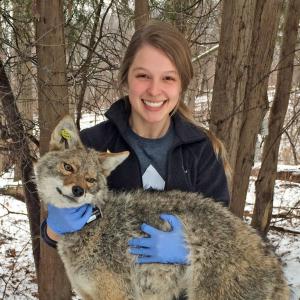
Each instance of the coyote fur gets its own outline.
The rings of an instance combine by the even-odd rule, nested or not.
[[[58,250],[73,288],[86,300],[170,300],[178,296],[181,290],[186,290],[189,300],[289,300],[289,290],[278,259],[253,229],[232,214],[220,204],[197,193],[177,191],[146,191],[140,190],[116,193],[108,190],[106,178],[130,153],[126,151],[119,153],[101,153],[83,146],[71,116],[66,116],[59,123],[52,134],[49,152],[40,158],[36,166],[36,180],[40,197],[44,203],[50,203],[59,207],[74,207],[89,203],[102,209],[102,217],[88,224],[80,231],[64,235],[58,242]],[[185,237],[189,248],[189,265],[153,264],[135,264],[135,256],[128,253],[128,241],[131,237],[142,236],[139,225],[146,223],[164,230],[170,230],[170,225],[159,219],[160,213],[169,213],[177,216],[183,224]],[[82,196],[74,195],[71,190],[74,186],[85,190]]]

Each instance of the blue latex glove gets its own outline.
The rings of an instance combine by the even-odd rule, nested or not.
[[[74,232],[79,230],[84,227],[87,221],[91,216],[93,207],[89,203],[82,206],[74,208],[59,208],[52,205],[48,203],[48,211],[47,224],[54,232],[58,234],[62,234]]]
[[[129,253],[134,255],[138,255],[136,262],[140,264],[147,263],[179,264],[188,264],[188,259],[187,257],[189,253],[186,242],[184,237],[183,228],[181,221],[173,215],[163,214],[159,217],[170,224],[172,228],[171,231],[167,231],[167,232],[159,230],[149,225],[145,224],[141,224],[141,230],[145,233],[149,235],[149,237],[133,238],[129,240],[128,245],[130,246]]]

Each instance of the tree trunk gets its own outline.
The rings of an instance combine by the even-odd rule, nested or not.
[[[26,137],[26,133],[23,126],[22,119],[18,110],[15,99],[12,92],[2,61],[0,61],[0,97],[4,115],[8,126],[9,136],[12,140],[13,151],[15,156],[20,158],[21,173],[24,192],[27,210],[29,221],[33,252],[36,270],[37,272],[39,268],[39,261],[40,251],[39,242],[40,230],[39,232],[40,218],[39,214],[40,210],[40,205],[35,184],[32,179],[33,175],[33,166],[28,141]]]
[[[184,0],[186,1],[178,0],[174,0],[175,18],[175,24],[179,31],[180,31],[185,35],[188,30],[189,23],[187,21],[186,23],[186,18],[187,8],[191,6],[192,4],[190,0]]]
[[[255,144],[262,121],[268,106],[267,95],[268,78],[271,65],[282,2],[269,0],[258,0],[254,1],[224,1],[224,21],[222,19],[221,42],[219,51],[221,56],[217,62],[217,72],[213,98],[211,128],[225,143],[234,172],[231,190],[232,199],[230,205],[231,211],[241,218],[243,214],[250,173],[254,158]],[[231,27],[230,22],[236,22]],[[226,36],[222,38],[222,32]],[[231,29],[229,33],[227,26]]]
[[[34,83],[32,74],[34,74],[32,62],[30,61],[31,51],[27,51],[31,49],[22,38],[16,37],[18,41],[15,46],[17,49],[14,54],[16,55],[15,64],[16,62],[16,68],[14,68],[13,76],[15,80],[15,85],[12,87],[16,94],[18,95],[16,101],[20,113],[23,120],[24,130],[28,133],[32,134],[33,115],[35,110],[35,103],[33,95],[33,89]],[[25,29],[21,20],[26,19],[26,14],[29,15],[25,8],[25,4],[20,1],[16,1],[12,3],[13,7],[14,25],[19,34],[24,37],[28,36],[33,37],[33,27],[31,22]],[[14,169],[14,181],[20,180],[21,174],[20,162],[18,158],[16,158]],[[26,29],[26,35],[24,32]],[[33,146],[30,143],[29,146]]]
[[[248,71],[248,77],[244,102],[245,106],[242,125],[239,138],[239,145],[237,158],[234,171],[232,194],[232,201],[230,205],[231,211],[239,217],[243,216],[250,175],[254,161],[255,147],[259,131],[264,117],[268,108],[268,100],[267,95],[268,85],[268,81],[275,45],[276,36],[278,29],[279,19],[282,5],[282,1],[264,0],[257,0],[254,22],[254,27],[251,44],[249,64],[251,66]]]
[[[135,0],[135,29],[137,29],[147,23],[149,19],[149,5],[148,0]]]
[[[223,7],[220,40],[216,65],[211,111],[210,129],[221,139],[227,150],[231,167],[234,171],[238,148],[239,135],[242,122],[244,99],[248,75],[247,71],[249,67],[248,58],[248,54],[250,50],[256,0],[241,0],[237,1],[229,0],[224,0]]]
[[[63,1],[47,0],[37,0],[37,16],[41,16],[36,20],[36,47],[38,63],[37,75],[38,79],[38,95],[40,135],[40,152],[42,156],[47,151],[51,133],[60,118],[64,115],[68,113],[68,94],[66,80],[66,61],[65,52],[64,29]],[[64,300],[71,299],[71,292],[70,285],[64,271],[63,265],[56,251],[41,241],[41,251],[39,275],[39,299],[44,300]],[[43,210],[41,214],[41,220],[45,219],[47,213]]]
[[[293,69],[298,30],[298,26],[300,17],[300,0],[290,0],[288,4],[285,20],[283,37],[278,68],[279,69],[277,79],[275,95],[270,114],[269,121],[269,132],[263,147],[262,164],[256,182],[256,200],[254,208],[254,213],[251,225],[259,230],[263,236],[267,234],[270,224],[272,213],[273,204],[274,188],[277,170],[278,155],[281,136],[283,132],[283,125],[288,106],[293,74]]]

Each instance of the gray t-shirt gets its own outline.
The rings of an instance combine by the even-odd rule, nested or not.
[[[127,134],[127,139],[130,145],[135,152],[138,158],[140,165],[142,176],[143,188],[146,189],[164,190],[165,186],[165,182],[167,173],[167,159],[168,153],[172,145],[174,137],[174,126],[172,122],[167,132],[163,137],[156,139],[143,138],[138,135],[129,127]]]

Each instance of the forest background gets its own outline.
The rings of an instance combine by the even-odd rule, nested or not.
[[[299,31],[300,1],[294,0],[188,0],[184,1],[174,0],[110,0],[1,0],[0,5],[1,12],[0,37],[0,171],[3,176],[10,170],[14,170],[15,181],[21,181],[22,185],[8,185],[0,189],[1,195],[8,195],[26,203],[31,235],[33,254],[39,289],[39,299],[71,299],[71,290],[56,251],[46,246],[39,238],[40,220],[45,217],[45,212],[39,201],[35,185],[32,179],[34,162],[47,151],[50,134],[59,119],[67,113],[73,114],[79,130],[83,114],[102,116],[110,105],[119,97],[118,70],[126,47],[134,30],[152,18],[158,19],[173,23],[186,37],[191,47],[195,75],[185,96],[186,103],[194,113],[195,119],[205,125],[222,140],[228,153],[233,175],[229,183],[232,200],[230,206],[231,211],[239,217],[250,217],[252,226],[264,236],[271,230],[298,235],[300,230],[286,228],[278,225],[280,220],[291,222],[299,220],[300,198],[274,214],[274,188],[276,179],[286,180],[300,187],[300,174],[286,170],[278,171],[278,163],[299,166],[300,130],[299,122],[300,100]],[[255,177],[254,207],[251,211],[245,210],[246,198],[251,175]]]

